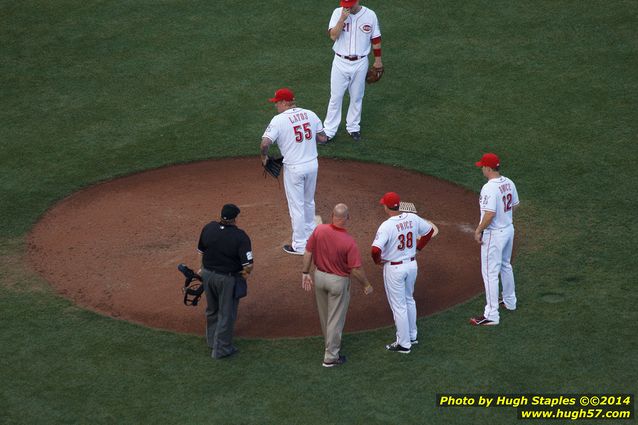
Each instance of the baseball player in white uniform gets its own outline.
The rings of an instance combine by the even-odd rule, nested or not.
[[[481,244],[481,268],[486,294],[486,304],[483,316],[471,318],[470,323],[474,325],[499,325],[499,274],[502,282],[502,305],[508,310],[515,310],[517,301],[515,293],[515,283],[512,267],[510,263],[514,237],[513,212],[519,204],[519,198],[515,184],[508,178],[500,175],[500,161],[497,155],[487,152],[475,165],[482,168],[482,173],[488,181],[482,188],[479,201],[481,215],[480,222],[475,231],[474,237],[477,243]]]
[[[381,33],[377,17],[374,11],[359,4],[358,0],[341,0],[340,7],[333,11],[329,24],[329,36],[334,42],[333,49],[335,53],[332,65],[331,78],[331,95],[324,124],[325,131],[329,141],[336,135],[341,119],[343,98],[347,88],[349,92],[350,102],[346,118],[346,130],[355,141],[361,140],[360,127],[362,104],[365,87],[365,80],[369,64],[368,55],[372,47],[374,55],[374,68],[383,68],[381,57]]]
[[[293,92],[287,88],[283,88],[276,91],[275,96],[268,101],[275,103],[278,114],[271,121],[262,137],[261,146],[261,154],[262,164],[266,163],[270,144],[277,143],[283,156],[284,172],[284,184],[292,226],[292,243],[283,247],[284,251],[290,254],[303,256],[307,240],[315,228],[315,205],[314,198],[316,186],[318,167],[317,141],[323,142],[327,140],[321,121],[314,112],[296,106]]]
[[[396,327],[396,340],[392,343],[385,346],[387,350],[406,354],[410,353],[412,345],[418,344],[417,333],[417,311],[413,293],[418,270],[416,259],[416,251],[421,250],[438,231],[435,225],[414,214],[399,211],[400,199],[399,195],[394,192],[388,192],[380,200],[389,218],[381,224],[376,234],[372,247],[371,255],[375,263],[383,265],[384,284],[387,296],[393,315]]]

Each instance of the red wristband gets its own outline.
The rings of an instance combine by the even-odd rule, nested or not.
[[[375,57],[381,57],[381,48],[377,48],[379,49],[373,49],[373,53]]]

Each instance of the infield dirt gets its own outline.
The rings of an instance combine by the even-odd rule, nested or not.
[[[283,184],[262,176],[258,157],[215,160],[167,167],[120,178],[81,190],[53,206],[34,227],[28,238],[28,262],[61,294],[79,305],[112,317],[179,332],[203,334],[205,298],[198,307],[185,307],[182,302],[183,277],[176,267],[182,261],[197,270],[197,241],[203,224],[218,219],[222,204],[233,202],[241,208],[238,224],[252,238],[255,267],[249,279],[249,295],[241,301],[235,334],[242,337],[297,337],[321,334],[314,295],[301,289],[301,257],[283,253],[282,246],[290,242],[291,228]],[[333,205],[343,201],[349,206],[351,218],[349,231],[357,240],[364,262],[364,268],[375,289],[373,294],[364,296],[358,282],[352,281],[352,294],[345,331],[357,331],[391,325],[393,321],[383,287],[382,269],[371,261],[369,251],[378,226],[386,217],[378,199],[387,191],[396,191],[405,200],[415,203],[420,215],[438,225],[440,233],[417,257],[419,272],[415,292],[419,316],[430,315],[483,292],[480,270],[480,249],[473,239],[473,229],[478,219],[477,194],[448,182],[418,173],[384,165],[320,158],[315,212],[328,223]]]

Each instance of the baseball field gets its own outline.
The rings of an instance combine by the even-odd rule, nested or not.
[[[325,31],[336,2],[290,1],[42,1],[0,2],[0,424],[333,424],[517,424],[517,410],[512,407],[437,407],[437,394],[636,394],[638,387],[637,264],[635,260],[638,171],[638,4],[634,1],[443,1],[361,2],[377,12],[383,34],[384,78],[364,96],[361,144],[352,142],[341,129],[336,143],[321,149],[320,156],[396,166],[443,179],[478,193],[484,180],[473,164],[487,150],[501,155],[504,174],[516,182],[522,203],[515,216],[518,311],[503,313],[499,327],[470,327],[467,319],[482,312],[484,295],[419,320],[420,344],[408,356],[385,352],[383,346],[394,338],[392,326],[344,335],[343,350],[350,359],[342,368],[321,368],[322,337],[270,339],[239,338],[240,354],[226,361],[213,361],[201,336],[154,329],[85,310],[59,294],[28,262],[30,230],[56,203],[83,188],[150,169],[210,159],[255,156],[255,171],[244,180],[250,186],[259,175],[258,142],[275,110],[266,101],[279,86],[293,87],[300,105],[324,115],[329,95],[331,43]],[[625,423],[629,421],[582,419],[578,423]],[[140,277],[154,272],[153,257],[140,273]],[[212,220],[221,201],[210,200]],[[109,270],[102,270],[104,285],[111,283]],[[207,207],[193,192],[194,206]],[[566,419],[531,423],[568,423]]]

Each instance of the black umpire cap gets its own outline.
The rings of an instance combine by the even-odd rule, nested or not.
[[[224,205],[221,211],[221,218],[225,220],[230,220],[235,219],[240,212],[240,210],[236,205],[232,204],[227,204],[225,205]]]

